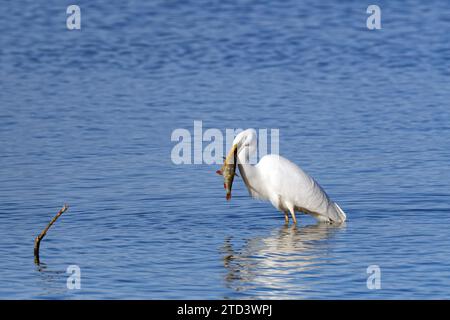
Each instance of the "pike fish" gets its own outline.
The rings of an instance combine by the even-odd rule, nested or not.
[[[237,175],[235,171],[236,171],[237,155],[237,148],[233,147],[230,151],[227,157],[225,158],[223,166],[218,171],[217,169],[216,173],[223,176],[224,182],[224,188],[226,191],[226,199],[227,201],[231,199],[231,193],[234,176]]]

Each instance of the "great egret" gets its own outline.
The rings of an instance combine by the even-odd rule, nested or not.
[[[264,155],[256,165],[250,165],[250,158],[256,154],[257,139],[255,130],[250,129],[240,132],[235,138],[230,153],[233,153],[237,149],[237,164],[243,180],[251,196],[258,199],[270,201],[274,207],[283,212],[285,217],[285,222],[289,224],[289,212],[295,225],[296,221],[295,211],[302,212],[309,214],[321,222],[338,223],[343,223],[346,219],[346,215],[342,209],[334,202],[329,197],[319,184],[311,177],[296,165],[287,159],[277,155]]]

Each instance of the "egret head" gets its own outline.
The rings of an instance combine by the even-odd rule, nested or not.
[[[241,162],[249,163],[249,158],[256,153],[257,149],[257,135],[255,129],[248,129],[239,133],[235,138],[233,142],[232,148],[230,152],[234,151],[234,149],[237,149],[237,155],[239,159],[240,157]]]

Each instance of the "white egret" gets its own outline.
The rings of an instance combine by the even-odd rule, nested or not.
[[[295,225],[296,221],[295,211],[302,212],[311,215],[319,221],[333,223],[343,223],[346,219],[346,215],[342,209],[334,202],[329,197],[319,184],[311,177],[296,165],[287,159],[277,155],[264,155],[256,165],[250,165],[250,158],[257,153],[257,139],[255,130],[248,129],[238,134],[235,138],[230,153],[237,149],[237,164],[243,180],[251,196],[258,199],[270,201],[273,206],[284,213],[286,223],[289,223],[289,212]]]

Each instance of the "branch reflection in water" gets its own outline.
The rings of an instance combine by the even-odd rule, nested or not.
[[[62,295],[67,292],[66,284],[66,280],[68,275],[66,274],[65,270],[59,270],[50,268],[44,263],[42,262],[38,265],[36,265],[36,270],[39,272],[42,292],[38,294],[38,298],[45,296],[46,297],[51,299],[52,298],[60,297]]]
[[[275,298],[280,299],[301,298],[303,292],[311,290],[315,282],[324,281],[320,277],[319,269],[323,267],[329,262],[333,262],[333,239],[336,233],[345,229],[345,223],[340,225],[319,224],[300,226],[285,225],[275,229],[267,237],[258,237],[246,240],[242,248],[236,249],[231,237],[225,239],[223,249],[223,262],[227,272],[225,278],[226,286],[230,289],[245,294],[247,298]],[[298,293],[295,297],[291,296],[292,291]]]

